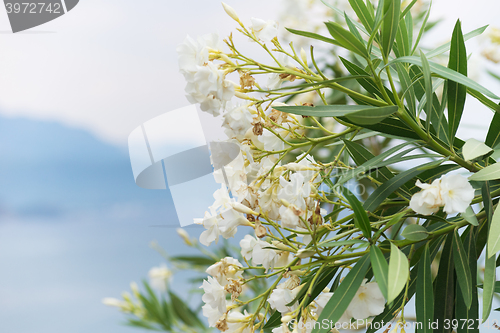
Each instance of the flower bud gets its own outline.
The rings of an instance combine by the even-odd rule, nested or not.
[[[193,244],[190,239],[189,235],[185,230],[181,228],[177,228],[176,230],[178,234],[184,241],[188,246],[192,246]]]
[[[301,58],[304,64],[307,65],[307,56],[305,51],[302,47],[300,51]]]
[[[286,324],[287,323],[291,321],[292,319],[293,321],[293,317],[289,315],[285,315],[287,316],[283,316],[281,319],[281,322]]]
[[[302,259],[312,257],[316,252],[313,250],[304,249],[300,249],[296,254],[295,256]]]
[[[228,5],[223,2],[221,2],[224,9],[227,14],[233,19],[237,22],[241,24],[241,22],[238,16],[235,11],[232,7]]]
[[[238,212],[245,214],[255,215],[259,215],[259,214],[248,207],[240,203],[236,202],[232,202],[231,204],[232,208]]]

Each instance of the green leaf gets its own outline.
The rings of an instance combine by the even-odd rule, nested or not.
[[[448,233],[439,263],[438,273],[435,279],[434,296],[434,321],[438,323],[438,327],[433,331],[436,333],[447,333],[452,331],[449,329],[445,329],[444,320],[447,319],[451,320],[453,318],[455,298],[455,293],[454,264],[452,247],[453,235]]]
[[[173,261],[178,261],[190,264],[193,264],[201,266],[209,266],[217,262],[213,259],[208,257],[200,256],[175,256],[170,258]]]
[[[448,108],[449,134],[450,138],[454,138],[460,122],[463,113],[467,92],[467,88],[459,83],[448,80]],[[448,68],[465,76],[467,76],[467,54],[464,39],[462,33],[460,20],[457,20],[452,36],[450,53],[449,58]]]
[[[381,250],[375,246],[371,246],[370,249],[370,259],[375,278],[380,289],[383,295],[387,299],[388,297],[388,275],[389,267],[387,262]]]
[[[357,29],[355,24],[354,23],[344,11],[344,17],[348,27],[351,32],[357,39],[363,43],[364,43],[364,41],[361,35]]]
[[[397,31],[396,38],[396,46],[394,50],[395,53],[397,57],[404,56],[409,56],[411,52],[411,47],[408,34],[406,22],[403,18],[399,22],[399,27]]]
[[[487,257],[489,258],[494,256],[500,249],[500,209],[496,208],[491,221],[488,235],[487,248]]]
[[[425,16],[418,34],[414,45],[412,50],[411,54],[414,54],[419,44],[421,38],[426,28],[427,23],[432,5],[432,1],[431,1],[428,9]]]
[[[173,308],[178,318],[182,320],[185,324],[191,327],[205,328],[206,326],[188,306],[174,293],[171,291],[169,291],[169,295],[171,300],[174,305]]]
[[[288,28],[286,28],[290,33],[304,37],[310,38],[318,40],[335,45],[339,46],[343,46],[342,45],[333,39],[326,37],[323,36],[315,33],[304,31]]]
[[[437,93],[433,93],[432,102],[432,107],[430,119],[432,125],[434,129],[437,134],[438,138],[448,145],[450,141],[448,137],[448,125],[445,117],[443,117],[443,109],[436,94]],[[424,100],[427,100],[426,94],[426,90],[425,85],[422,79],[424,74],[420,68],[416,66],[410,66],[410,76],[413,81],[416,81],[413,87],[416,97],[420,102],[421,100],[420,104],[425,105]]]
[[[321,106],[285,106],[273,107],[278,111],[300,115],[323,117],[338,117],[342,116],[353,117],[353,119],[359,119],[368,123],[372,121],[382,120],[391,114],[397,111],[397,106],[381,107],[380,108],[366,105],[325,105]]]
[[[475,173],[471,176],[469,178],[470,181],[485,181],[499,179],[500,177],[500,163],[495,163]]]
[[[408,260],[405,254],[398,249],[398,247],[391,243],[391,249],[388,272],[388,287],[387,296],[388,294],[387,302],[390,303],[398,296],[405,286],[408,280],[409,274],[409,265]]]
[[[495,112],[489,128],[485,142],[485,144],[492,148],[496,147],[500,141],[500,113],[496,112]]]
[[[263,327],[264,330],[271,329],[276,327],[281,326],[281,318],[282,316],[280,312],[279,311],[275,311],[271,316]]]
[[[448,42],[433,50],[426,53],[427,58],[429,59],[446,52],[450,50],[451,44],[451,42]],[[479,28],[472,31],[468,33],[463,36],[464,40],[465,41],[466,41],[472,38],[480,35],[485,31],[488,26],[489,25],[485,25],[485,26]]]
[[[469,309],[466,305],[463,296],[459,287],[456,288],[457,298],[455,308],[455,318],[459,318],[462,320],[466,320],[469,325],[460,325],[457,329],[457,333],[479,333],[479,324],[477,320],[479,318],[479,314],[478,291],[476,287],[477,281],[477,269],[476,246],[475,241],[476,235],[475,231],[477,228],[469,227],[463,243],[468,260],[468,264],[470,268],[472,281],[472,303]]]
[[[490,91],[469,78],[448,68],[433,62],[429,60],[430,71],[444,78],[461,84],[466,86],[494,99],[500,99],[499,97]],[[388,65],[391,65],[398,62],[409,63],[422,67],[422,62],[420,58],[413,56],[403,57],[395,59],[389,62]]]
[[[355,266],[350,271],[335,291],[333,295],[325,306],[318,319],[318,323],[326,319],[330,322],[336,323],[342,316],[357,292],[367,272],[370,265],[369,255],[367,254],[358,260]],[[327,333],[331,328],[316,325],[311,333]]]
[[[408,108],[412,115],[416,116],[416,109],[417,109],[415,101],[415,94],[409,74],[406,68],[403,64],[396,64],[396,69],[398,73],[398,76],[400,80],[401,87],[403,92],[407,92],[405,99],[407,103]]]
[[[356,197],[356,196],[351,193],[347,188],[343,188],[343,195],[348,201],[355,215],[355,219],[354,219],[356,227],[360,229],[363,233],[366,238],[369,239],[371,238],[371,228],[369,219],[367,214],[362,205]]]
[[[469,264],[468,258],[463,246],[462,241],[456,228],[453,235],[453,248],[454,254],[453,256],[458,283],[460,287],[467,308],[470,308],[472,300],[472,279]]]
[[[484,281],[483,288],[483,316],[482,314],[483,323],[488,318],[491,311],[494,291],[496,280],[496,255],[490,256],[487,255],[487,259],[485,261]]]
[[[409,144],[414,144],[414,141],[408,141],[391,148],[375,157],[371,158],[361,165],[354,169],[342,173],[341,176],[337,182],[337,184],[342,184],[355,177],[360,177],[363,173],[368,172],[372,169],[377,168],[388,165],[388,161],[395,159],[396,160],[401,160],[402,155],[410,152],[419,147],[417,146],[413,147],[407,150],[402,153],[390,158],[386,162],[385,159]]]
[[[416,224],[410,224],[403,230],[401,235],[405,238],[412,241],[420,241],[426,239],[429,235],[429,231],[428,233],[427,229],[420,225]]]
[[[462,148],[462,153],[464,157],[465,160],[472,160],[480,156],[486,155],[487,154],[492,151],[492,149],[483,143],[477,140],[472,138],[472,139],[467,140],[463,147]]]
[[[350,240],[339,241],[331,240],[327,240],[317,244],[318,247],[324,247],[331,248],[349,245],[360,244],[369,245],[368,241],[357,239],[352,239]]]
[[[423,254],[418,265],[418,271],[416,291],[416,314],[417,322],[422,324],[422,329],[416,332],[428,333],[433,332],[429,324],[433,322],[434,312],[434,301],[431,266],[432,262],[431,261],[429,249],[429,242],[425,246]]]
[[[366,333],[374,333],[378,330],[377,323],[381,323],[382,326],[391,321],[394,317],[394,313],[398,312],[401,306],[406,304],[411,299],[415,292],[416,288],[417,275],[418,271],[418,267],[414,267],[410,273],[410,277],[408,287],[408,291],[407,295],[403,290],[393,304],[386,304],[384,311],[373,319],[372,323],[367,330]],[[439,237],[431,241],[430,250],[431,256],[431,262],[435,257],[440,248],[442,241],[443,237]]]
[[[461,213],[461,217],[462,217],[473,226],[478,226],[479,224],[475,213],[471,207],[472,206],[469,206],[464,213]]]
[[[392,48],[396,35],[398,28],[399,21],[401,12],[401,0],[383,0],[384,11],[384,15],[382,28],[381,33],[381,47],[386,59],[388,57]]]
[[[413,178],[417,176],[425,170],[430,169],[440,164],[445,160],[440,160],[433,162],[427,163],[402,172],[396,176],[387,181],[377,188],[368,198],[365,202],[363,206],[367,211],[374,212],[383,201],[392,193],[396,191],[408,181]]]
[[[355,12],[361,23],[363,24],[367,31],[371,31],[374,23],[373,18],[368,10],[368,9],[365,4],[362,0],[349,0],[349,2],[352,8]]]
[[[360,41],[349,31],[345,29],[337,23],[333,22],[327,22],[325,23],[331,35],[335,40],[341,46],[351,51],[360,55],[366,59],[369,58],[368,52],[364,44]]]
[[[361,110],[357,112],[346,114],[345,116],[351,121],[361,125],[371,125],[376,124],[380,122],[389,116],[397,112],[398,108],[397,106],[385,106],[387,107],[368,108]]]
[[[376,95],[383,98],[383,94],[380,91],[378,87],[368,73],[363,69],[355,64],[340,56],[339,58],[350,74],[351,73],[354,77],[360,77],[356,79],[361,86],[368,92],[373,95]],[[384,86],[384,88],[394,104],[396,103],[392,93],[389,89]]]
[[[421,52],[422,71],[424,76],[425,92],[426,100],[425,107],[427,118],[425,119],[432,120],[432,112],[433,90],[431,73],[428,60],[426,58],[423,52]],[[432,121],[426,121],[427,129],[428,134],[429,132],[429,127]],[[423,100],[420,102],[423,103]]]

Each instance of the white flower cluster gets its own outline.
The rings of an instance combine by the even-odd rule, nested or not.
[[[185,90],[186,91],[188,100],[192,103],[199,103],[202,110],[217,116],[225,105],[235,95],[235,88],[233,83],[226,79],[226,71],[222,69],[220,65],[216,65],[213,61],[213,55],[221,53],[222,47],[217,34],[210,34],[195,40],[188,36],[183,43],[178,46],[177,50],[179,57],[179,67],[187,82]]]
[[[443,207],[444,212],[448,214],[464,213],[471,203],[474,197],[474,190],[466,178],[458,174],[447,175],[435,180],[430,184],[423,184],[418,179],[416,185],[423,190],[413,195],[410,202],[410,207],[416,212],[420,214],[427,215],[438,212],[441,207]]]
[[[337,323],[345,326],[352,318],[363,320],[369,317],[378,315],[383,312],[385,304],[385,300],[376,282],[367,283],[365,279],[346,310]],[[290,283],[292,279],[289,280],[279,285],[273,291],[269,300],[271,307],[284,315],[294,311],[298,306],[298,304],[289,305],[295,298],[300,290],[301,286],[295,286],[294,283]],[[310,333],[314,327],[318,318],[333,294],[326,289],[323,293],[318,296],[309,306],[309,313],[305,320],[302,318],[295,326],[294,332],[305,332]],[[272,333],[290,332],[287,323],[277,328],[273,329]]]

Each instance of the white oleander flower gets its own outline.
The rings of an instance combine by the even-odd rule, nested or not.
[[[290,181],[288,181],[284,178],[280,176],[280,184],[282,187],[278,194],[278,199],[285,200],[290,204],[295,206],[299,209],[304,210],[306,209],[306,203],[305,198],[309,197],[311,193],[311,188],[310,183],[306,181],[303,175],[299,173],[294,173],[290,175]]]
[[[224,167],[224,171],[226,174],[227,180],[229,183],[230,190],[233,192],[239,190],[242,186],[247,184],[247,180],[245,166],[245,161],[241,152],[236,158],[226,165]],[[214,170],[214,177],[216,182],[220,184],[225,184],[226,181],[223,174],[222,169]]]
[[[236,234],[238,225],[247,224],[248,220],[244,218],[242,214],[237,212],[231,208],[223,211],[221,214],[217,214],[211,208],[211,213],[205,211],[205,217],[201,219],[194,219],[194,223],[203,225],[207,230],[201,233],[199,241],[202,245],[209,246],[213,242],[217,243],[220,235],[226,239],[233,237]]]
[[[228,329],[224,332],[229,333],[252,333],[252,326],[249,322],[252,316],[246,312],[243,314],[237,311],[230,311],[227,317],[227,321]]]
[[[215,191],[213,195],[213,196],[215,200],[212,206],[208,208],[212,211],[217,211],[220,209],[226,209],[232,206],[231,205],[232,200],[229,194],[228,190],[225,185],[221,185],[221,188]]]
[[[315,311],[318,316],[319,316],[332,296],[334,294],[330,292],[324,292],[320,294],[315,301],[314,301],[316,305],[316,309]]]
[[[239,106],[237,105],[235,106],[227,107],[226,109],[227,113],[224,114],[224,121],[222,125],[225,129],[225,134],[230,138],[236,138],[239,142],[243,140],[247,131],[252,128],[252,124],[254,117],[250,111],[247,105],[243,105]]]
[[[202,308],[203,314],[208,320],[209,326],[214,328],[217,322],[220,318],[222,314],[219,312],[218,308],[214,308],[209,305],[210,304],[205,304]]]
[[[281,204],[276,193],[280,190],[278,186],[272,186],[262,192],[259,198],[260,208],[261,206],[262,210],[270,219],[275,220],[279,218],[279,211]]]
[[[198,66],[202,66],[209,61],[209,51],[211,50],[222,51],[222,45],[217,34],[214,33],[199,37],[196,41],[188,35],[183,42],[177,46],[176,50],[178,54],[178,61],[180,70],[182,74],[192,73],[197,71]]]
[[[252,263],[255,265],[261,265],[266,268],[266,272],[273,269],[279,257],[278,253],[274,250],[269,247],[273,247],[273,245],[262,240],[258,240],[253,249],[252,254]]]
[[[440,207],[444,207],[444,211],[449,214],[463,213],[469,206],[474,197],[474,190],[466,178],[457,174],[452,175],[445,175],[440,178],[433,181],[432,184],[424,184],[417,180],[416,185],[424,190],[413,195],[410,202],[410,207],[417,213],[425,215],[429,215],[438,211]]]
[[[219,317],[226,312],[226,292],[221,284],[214,278],[209,276],[208,279],[203,281],[203,285],[200,288],[204,289],[204,294],[202,297],[203,302],[207,304],[214,309],[218,310],[220,314]]]
[[[348,318],[361,319],[365,319],[371,316],[375,316],[383,312],[385,304],[385,300],[376,282],[366,283],[367,279],[364,279],[361,285],[347,309],[345,314]]]
[[[278,35],[278,24],[274,21],[270,20],[266,21],[261,19],[255,18],[251,18],[251,28],[255,36],[260,40],[265,42],[269,42]]]
[[[410,207],[417,213],[425,215],[429,215],[438,211],[443,204],[441,196],[441,192],[440,179],[436,179],[430,184],[421,183],[419,179],[415,184],[423,190],[413,195],[410,201]]]
[[[283,314],[294,311],[298,306],[297,302],[290,306],[286,305],[290,303],[295,299],[300,289],[298,288],[290,289],[286,287],[286,282],[285,282],[278,285],[277,288],[272,291],[268,301],[272,309],[276,310]]]
[[[277,131],[277,135],[278,133],[280,135],[282,139],[281,139],[273,133],[267,129],[264,129],[263,134],[259,136],[258,135],[258,140],[263,143],[264,147],[264,150],[269,151],[280,151],[284,149],[285,145],[283,141],[281,140],[283,139],[287,136],[288,132],[284,131]]]
[[[236,279],[242,279],[242,272],[241,268],[243,267],[241,263],[236,259],[231,257],[227,257],[222,259],[218,262],[214,264],[207,268],[206,273],[212,276],[218,281],[220,285],[224,286],[232,282],[228,279],[238,280]]]
[[[271,73],[273,74],[269,74],[267,79],[266,88],[269,90],[275,90],[281,88],[283,81],[280,77],[280,74],[276,73]]]
[[[160,265],[162,266],[151,268],[149,272],[148,271],[149,283],[152,288],[161,292],[165,292],[167,289],[167,284],[169,280],[172,276],[172,272],[169,270],[165,264]]]
[[[291,203],[288,207],[282,206],[279,209],[280,218],[282,227],[286,228],[290,228],[293,229],[299,226],[301,221],[299,217],[304,214],[304,211],[292,204]]]
[[[444,211],[448,214],[464,213],[474,198],[474,190],[473,188],[466,178],[458,174],[446,175],[441,177],[441,196],[444,206]]]
[[[252,256],[253,250],[258,241],[258,239],[250,235],[246,235],[240,242],[239,244],[241,248],[241,255],[247,260],[248,260],[252,259]]]
[[[203,66],[197,66],[195,71],[184,74],[187,83],[185,90],[189,102],[194,104],[199,103],[201,110],[216,116],[220,115],[220,109],[235,95],[235,88],[233,83],[225,79],[225,72],[218,69],[217,65],[209,61]]]

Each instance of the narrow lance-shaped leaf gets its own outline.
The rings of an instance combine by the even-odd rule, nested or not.
[[[417,176],[424,171],[432,168],[442,163],[445,160],[441,160],[432,162],[419,166],[413,168],[402,172],[396,176],[387,181],[377,188],[367,199],[364,204],[364,208],[368,211],[372,212],[376,210],[383,201],[392,193],[397,190],[407,182],[411,179]]]
[[[349,0],[349,2],[352,8],[355,12],[359,19],[366,29],[366,30],[370,32],[372,30],[374,21],[373,22],[373,18],[370,14],[370,13],[363,0]]]
[[[467,88],[459,83],[452,81],[448,81],[448,95],[447,93],[448,104],[449,136],[452,140],[454,138],[460,122],[463,113],[467,92]],[[465,44],[463,35],[462,33],[460,20],[458,20],[454,29],[451,44],[448,67],[452,70],[464,75],[467,76],[467,57]]]
[[[483,287],[483,317],[482,315],[483,323],[488,318],[492,308],[493,295],[495,286],[496,278],[496,256],[494,255],[485,260],[484,282]]]
[[[370,257],[371,263],[375,278],[380,289],[384,297],[387,299],[388,295],[388,271],[389,269],[388,264],[381,250],[375,246],[370,247]]]
[[[485,144],[492,148],[496,147],[500,141],[500,113],[496,112],[495,112],[489,128],[485,142]]]
[[[404,253],[399,250],[398,247],[391,243],[391,251],[389,263],[388,278],[388,297],[387,302],[390,303],[398,296],[405,286],[407,282],[409,275],[409,265],[408,260]]]
[[[405,238],[409,240],[416,241],[424,240],[425,239],[429,236],[429,232],[422,226],[417,224],[410,224],[403,230],[402,235]]]
[[[465,160],[471,160],[477,158],[477,157],[485,155],[492,151],[492,149],[483,143],[475,139],[471,138],[471,139],[467,140],[463,147],[462,148],[462,153],[464,157]]]
[[[494,256],[500,249],[500,209],[496,208],[491,221],[489,229],[487,245],[487,257],[489,258]]]
[[[365,58],[365,59],[369,57],[368,52],[364,44],[360,41],[349,31],[345,29],[337,23],[333,22],[326,22],[325,24],[331,35],[335,40],[338,43],[343,47],[351,51],[360,55]]]
[[[383,3],[384,15],[382,29],[381,33],[382,47],[382,51],[387,59],[392,48],[396,35],[398,28],[401,11],[400,8],[401,4],[401,0],[384,0]]]
[[[371,228],[368,216],[362,205],[359,201],[354,194],[353,194],[346,188],[344,188],[343,195],[348,201],[355,215],[355,223],[356,227],[360,229],[363,233],[366,238],[371,239]]]
[[[427,118],[426,123],[427,129],[428,134],[432,117],[432,109],[433,93],[432,80],[430,68],[429,63],[423,52],[421,52],[422,71],[424,76],[425,94],[426,96],[425,107]]]
[[[438,327],[434,330],[434,333],[447,333],[451,332],[451,327],[445,327],[445,319],[452,319],[453,313],[453,308],[455,300],[454,266],[452,246],[453,236],[452,234],[448,234],[446,240],[439,263],[438,273],[435,279],[434,298],[434,320],[437,324]]]
[[[431,261],[429,249],[429,242],[425,246],[424,251],[418,265],[418,269],[416,293],[416,314],[417,322],[422,324],[422,329],[417,330],[417,332],[428,333],[433,332],[430,325],[433,321],[434,313],[434,302],[431,266]]]
[[[461,218],[462,217],[473,226],[478,226],[479,224],[478,220],[475,213],[471,207],[472,206],[469,206],[464,213],[461,214]]]
[[[466,86],[494,99],[500,99],[500,97],[495,94],[469,78],[448,68],[431,61],[429,61],[430,71],[444,78],[461,84]],[[398,62],[409,63],[422,67],[422,62],[420,57],[410,56],[408,57],[401,57],[393,60],[388,63],[388,66]]]
[[[468,259],[463,246],[462,241],[455,228],[453,236],[453,247],[454,255],[453,255],[458,284],[459,284],[465,304],[469,308],[471,304],[472,300],[472,279]]]
[[[357,292],[370,266],[369,254],[367,254],[358,260],[355,266],[350,271],[335,291],[333,295],[325,306],[318,319],[318,323],[326,319],[330,322],[336,323],[342,316]],[[311,333],[325,333],[331,330],[331,327],[321,327],[325,325],[316,325]]]
[[[500,179],[500,163],[495,163],[475,173],[471,176],[470,175],[469,180],[474,181],[486,181],[491,180]]]
[[[465,250],[468,260],[468,264],[470,268],[473,288],[472,291],[472,302],[469,308],[466,305],[459,287],[456,288],[457,294],[457,298],[455,308],[455,318],[459,318],[462,320],[466,320],[469,325],[460,325],[457,329],[457,333],[479,333],[479,324],[477,320],[479,317],[479,308],[477,284],[477,270],[476,245],[475,241],[476,235],[475,228],[469,227],[468,232],[463,242]]]

